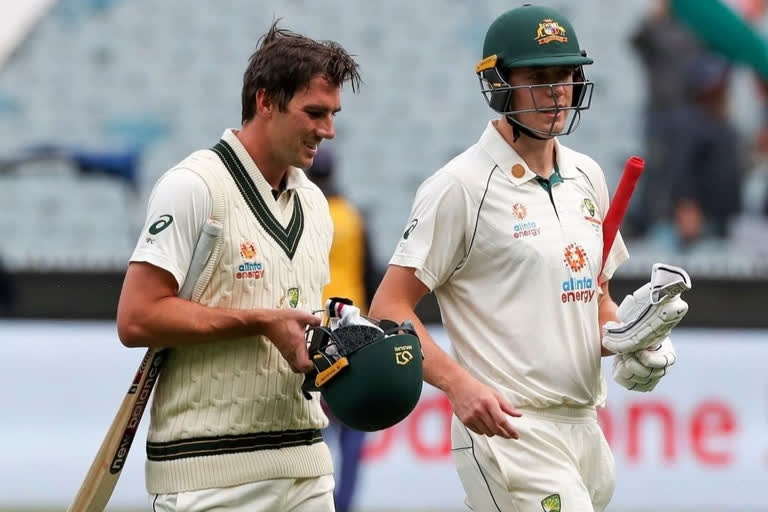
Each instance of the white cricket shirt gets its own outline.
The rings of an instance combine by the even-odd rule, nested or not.
[[[610,203],[603,170],[590,158],[563,146],[555,138],[557,171],[550,180],[551,187],[544,186],[490,122],[478,142],[427,179],[418,190],[406,229],[389,264],[415,268],[417,277],[436,294],[444,324],[459,363],[480,380],[504,393],[517,406],[547,407],[562,405],[592,406],[603,403],[606,393],[600,369],[601,347],[598,320],[598,280],[602,251],[602,221]],[[606,280],[629,255],[618,234],[602,274]]]

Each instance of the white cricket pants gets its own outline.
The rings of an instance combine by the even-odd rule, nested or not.
[[[466,494],[466,505],[474,512],[529,512],[534,511],[603,512],[613,494],[615,482],[615,468],[613,456],[597,420],[595,408],[558,407],[545,409],[519,408],[522,418],[509,418],[519,434],[519,440],[483,436],[470,431],[454,415],[452,423],[452,455]],[[548,508],[559,502],[561,508]]]
[[[225,488],[217,488],[169,494],[150,495],[151,511],[156,512],[211,512],[215,511],[240,512],[335,512],[333,497],[334,481],[332,475],[325,475],[320,477],[295,479],[285,478],[262,481]]]

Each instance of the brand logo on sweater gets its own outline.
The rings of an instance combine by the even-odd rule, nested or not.
[[[240,244],[240,252],[241,262],[238,266],[235,275],[236,279],[259,279],[263,277],[264,268],[261,262],[256,261],[257,249],[253,242],[246,240]]]
[[[246,240],[241,243],[240,248],[240,254],[243,259],[247,261],[252,261],[256,258],[257,251],[256,247],[254,243]]]

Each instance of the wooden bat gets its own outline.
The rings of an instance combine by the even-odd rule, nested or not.
[[[149,348],[144,357],[121,405],[78,491],[69,507],[67,512],[103,512],[113,492],[119,478],[145,409],[164,362],[166,353],[164,348]],[[178,296],[185,299],[191,298],[195,286],[213,250],[217,238],[222,230],[222,224],[210,219],[204,226],[200,237],[194,250],[187,276]]]

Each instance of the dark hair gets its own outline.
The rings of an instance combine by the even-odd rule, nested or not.
[[[250,121],[256,114],[256,94],[259,89],[265,89],[268,96],[277,101],[279,110],[284,112],[296,92],[308,87],[312,78],[319,74],[325,76],[330,83],[339,86],[350,80],[354,92],[359,89],[361,80],[358,69],[358,65],[342,46],[332,41],[317,41],[297,33],[277,27],[279,19],[273,22],[267,33],[260,38],[255,52],[250,56],[248,66],[244,74],[242,93],[242,122]]]

